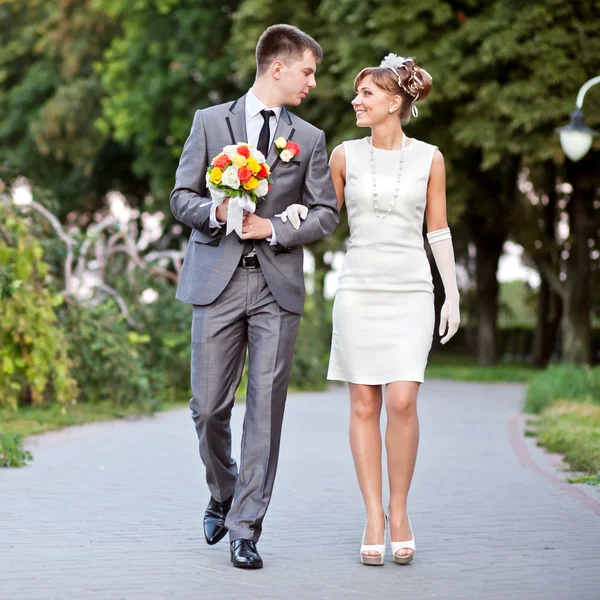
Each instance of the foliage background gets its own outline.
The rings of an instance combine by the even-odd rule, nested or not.
[[[0,187],[0,287],[2,291],[0,405],[11,410],[58,403],[65,412],[82,403],[153,410],[163,402],[184,401],[189,393],[189,308],[174,301],[174,285],[189,232],[169,215],[168,198],[178,160],[196,109],[237,98],[253,83],[255,42],[266,27],[279,21],[297,25],[319,40],[326,55],[317,75],[318,86],[296,113],[326,131],[330,151],[343,140],[367,134],[356,127],[350,104],[355,74],[365,66],[376,64],[390,51],[413,57],[433,75],[434,90],[407,128],[407,134],[439,146],[445,157],[448,174],[448,213],[462,279],[463,329],[443,352],[473,356],[481,366],[514,359],[542,366],[552,360],[588,364],[599,360],[600,342],[592,326],[598,319],[600,199],[599,141],[580,163],[566,163],[554,128],[567,124],[580,85],[600,72],[600,5],[595,0],[420,0],[313,0],[292,4],[263,0],[229,0],[215,4],[192,0],[0,0]],[[306,275],[310,291],[298,341],[291,385],[302,389],[324,387],[329,348],[331,299],[325,295],[325,283],[349,235],[345,215],[334,235],[307,248],[315,269]],[[523,247],[525,263],[539,275],[540,286],[498,282],[498,265],[508,241]],[[24,176],[32,188],[34,201],[49,211],[74,242],[66,245],[56,227],[38,211],[12,204],[11,191]],[[69,280],[65,270],[70,251],[100,281],[84,299],[85,276]],[[588,126],[600,127],[600,86],[589,91],[584,107]],[[107,203],[107,194],[118,192],[128,217],[120,222]],[[142,241],[151,219],[160,219],[160,233]],[[444,295],[434,267],[438,306]],[[123,249],[104,260],[105,251],[121,245]],[[99,227],[111,214],[114,221],[106,230]],[[147,259],[155,251],[163,258]],[[141,300],[150,289],[151,301]]]

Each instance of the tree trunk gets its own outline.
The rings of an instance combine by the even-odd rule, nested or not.
[[[477,236],[475,240],[477,253],[476,258],[476,277],[478,312],[478,323],[477,348],[478,364],[483,366],[492,365],[497,361],[497,326],[499,290],[497,275],[498,264],[506,237],[489,234],[484,236]]]
[[[563,349],[563,361],[576,364],[590,364],[591,360],[591,337],[589,313],[575,309],[571,303],[567,302],[565,306],[562,321]]]
[[[544,276],[541,276],[538,305],[537,320],[533,352],[533,363],[535,367],[542,368],[546,366],[551,358],[555,348],[562,315],[562,301],[559,295],[555,293]]]
[[[472,167],[469,174],[477,194],[467,200],[465,219],[476,247],[476,275],[478,315],[477,353],[479,364],[483,366],[494,364],[497,359],[497,322],[499,303],[499,285],[497,279],[498,263],[508,236],[509,224],[513,217],[516,205],[517,179],[519,164],[519,157],[507,157],[494,171],[484,171],[480,170],[481,156],[477,153],[473,158]]]
[[[591,265],[588,241],[594,237],[593,203],[595,191],[591,186],[579,185],[576,180],[568,208],[569,212],[571,237],[573,241],[567,264],[568,271],[566,280],[565,299],[562,326],[564,348],[563,361],[578,364],[591,364]]]
[[[545,367],[552,356],[555,347],[562,314],[562,298],[552,287],[545,273],[538,266],[538,271],[541,279],[538,300],[537,320],[533,352],[533,365],[540,368]],[[544,165],[544,177],[545,181],[544,188],[548,196],[548,202],[543,208],[543,216],[544,224],[543,231],[548,241],[556,239],[556,225],[557,199],[556,185],[557,181],[556,166],[551,160]],[[543,259],[549,264],[556,264],[557,260],[554,244],[544,253]]]

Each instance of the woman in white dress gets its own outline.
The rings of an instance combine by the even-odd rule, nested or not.
[[[393,560],[404,565],[414,558],[415,543],[407,511],[407,498],[415,464],[419,437],[417,394],[423,378],[434,329],[434,302],[432,277],[424,246],[423,221],[426,215],[429,242],[444,285],[446,300],[441,313],[440,335],[444,344],[457,331],[459,323],[459,295],[456,282],[453,247],[446,217],[445,169],[443,156],[435,146],[406,137],[402,127],[416,111],[415,102],[426,97],[432,88],[432,78],[412,60],[390,54],[378,67],[363,69],[355,79],[356,98],[352,101],[358,127],[370,127],[370,137],[345,142],[333,150],[330,165],[340,207],[346,203],[350,229],[350,237],[333,309],[333,335],[328,378],[349,382],[351,408],[350,427],[350,444],[360,488],[366,508],[366,522],[360,553],[362,564],[381,565],[384,561],[388,514]],[[382,442],[380,430],[380,414],[384,401],[387,414],[385,438],[390,496],[387,516],[382,502]]]

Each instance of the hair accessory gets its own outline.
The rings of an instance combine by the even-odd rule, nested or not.
[[[404,85],[398,71],[399,68],[405,68],[410,74],[410,71],[406,64],[407,58],[397,55],[393,53],[389,53],[380,63],[380,67],[389,68],[397,75],[399,88],[401,88],[411,96],[415,96],[412,102],[411,112],[412,116],[416,118],[418,115],[418,109],[415,103],[419,97],[419,91],[413,92]],[[412,76],[417,83],[422,87],[424,87],[424,83],[418,73],[414,72]],[[431,79],[431,75],[423,69],[418,68]]]
[[[380,65],[382,67],[388,67],[393,69],[402,67],[407,59],[403,57],[397,55],[393,53],[389,53],[381,62]]]
[[[389,68],[395,73],[398,78],[398,85],[406,91],[410,93],[403,84],[400,76],[397,69],[403,67],[408,70],[405,63],[407,59],[403,57],[397,55],[393,53],[389,53],[380,63],[380,67]]]

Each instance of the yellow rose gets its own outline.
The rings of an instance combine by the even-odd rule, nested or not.
[[[244,189],[249,191],[252,190],[256,189],[258,185],[258,181],[255,177],[251,177],[245,184],[244,182]]]
[[[286,147],[287,143],[287,142],[284,137],[280,137],[274,140],[274,142],[277,148],[282,149]]]
[[[247,159],[247,166],[255,175],[260,171],[261,167],[259,163],[255,159],[251,157]]]
[[[210,174],[210,181],[214,184],[218,184],[221,182],[223,173],[221,169],[214,167],[216,168],[213,168]]]
[[[242,167],[246,166],[247,162],[246,157],[245,159],[242,155],[235,154],[231,160],[232,162],[238,169]]]

